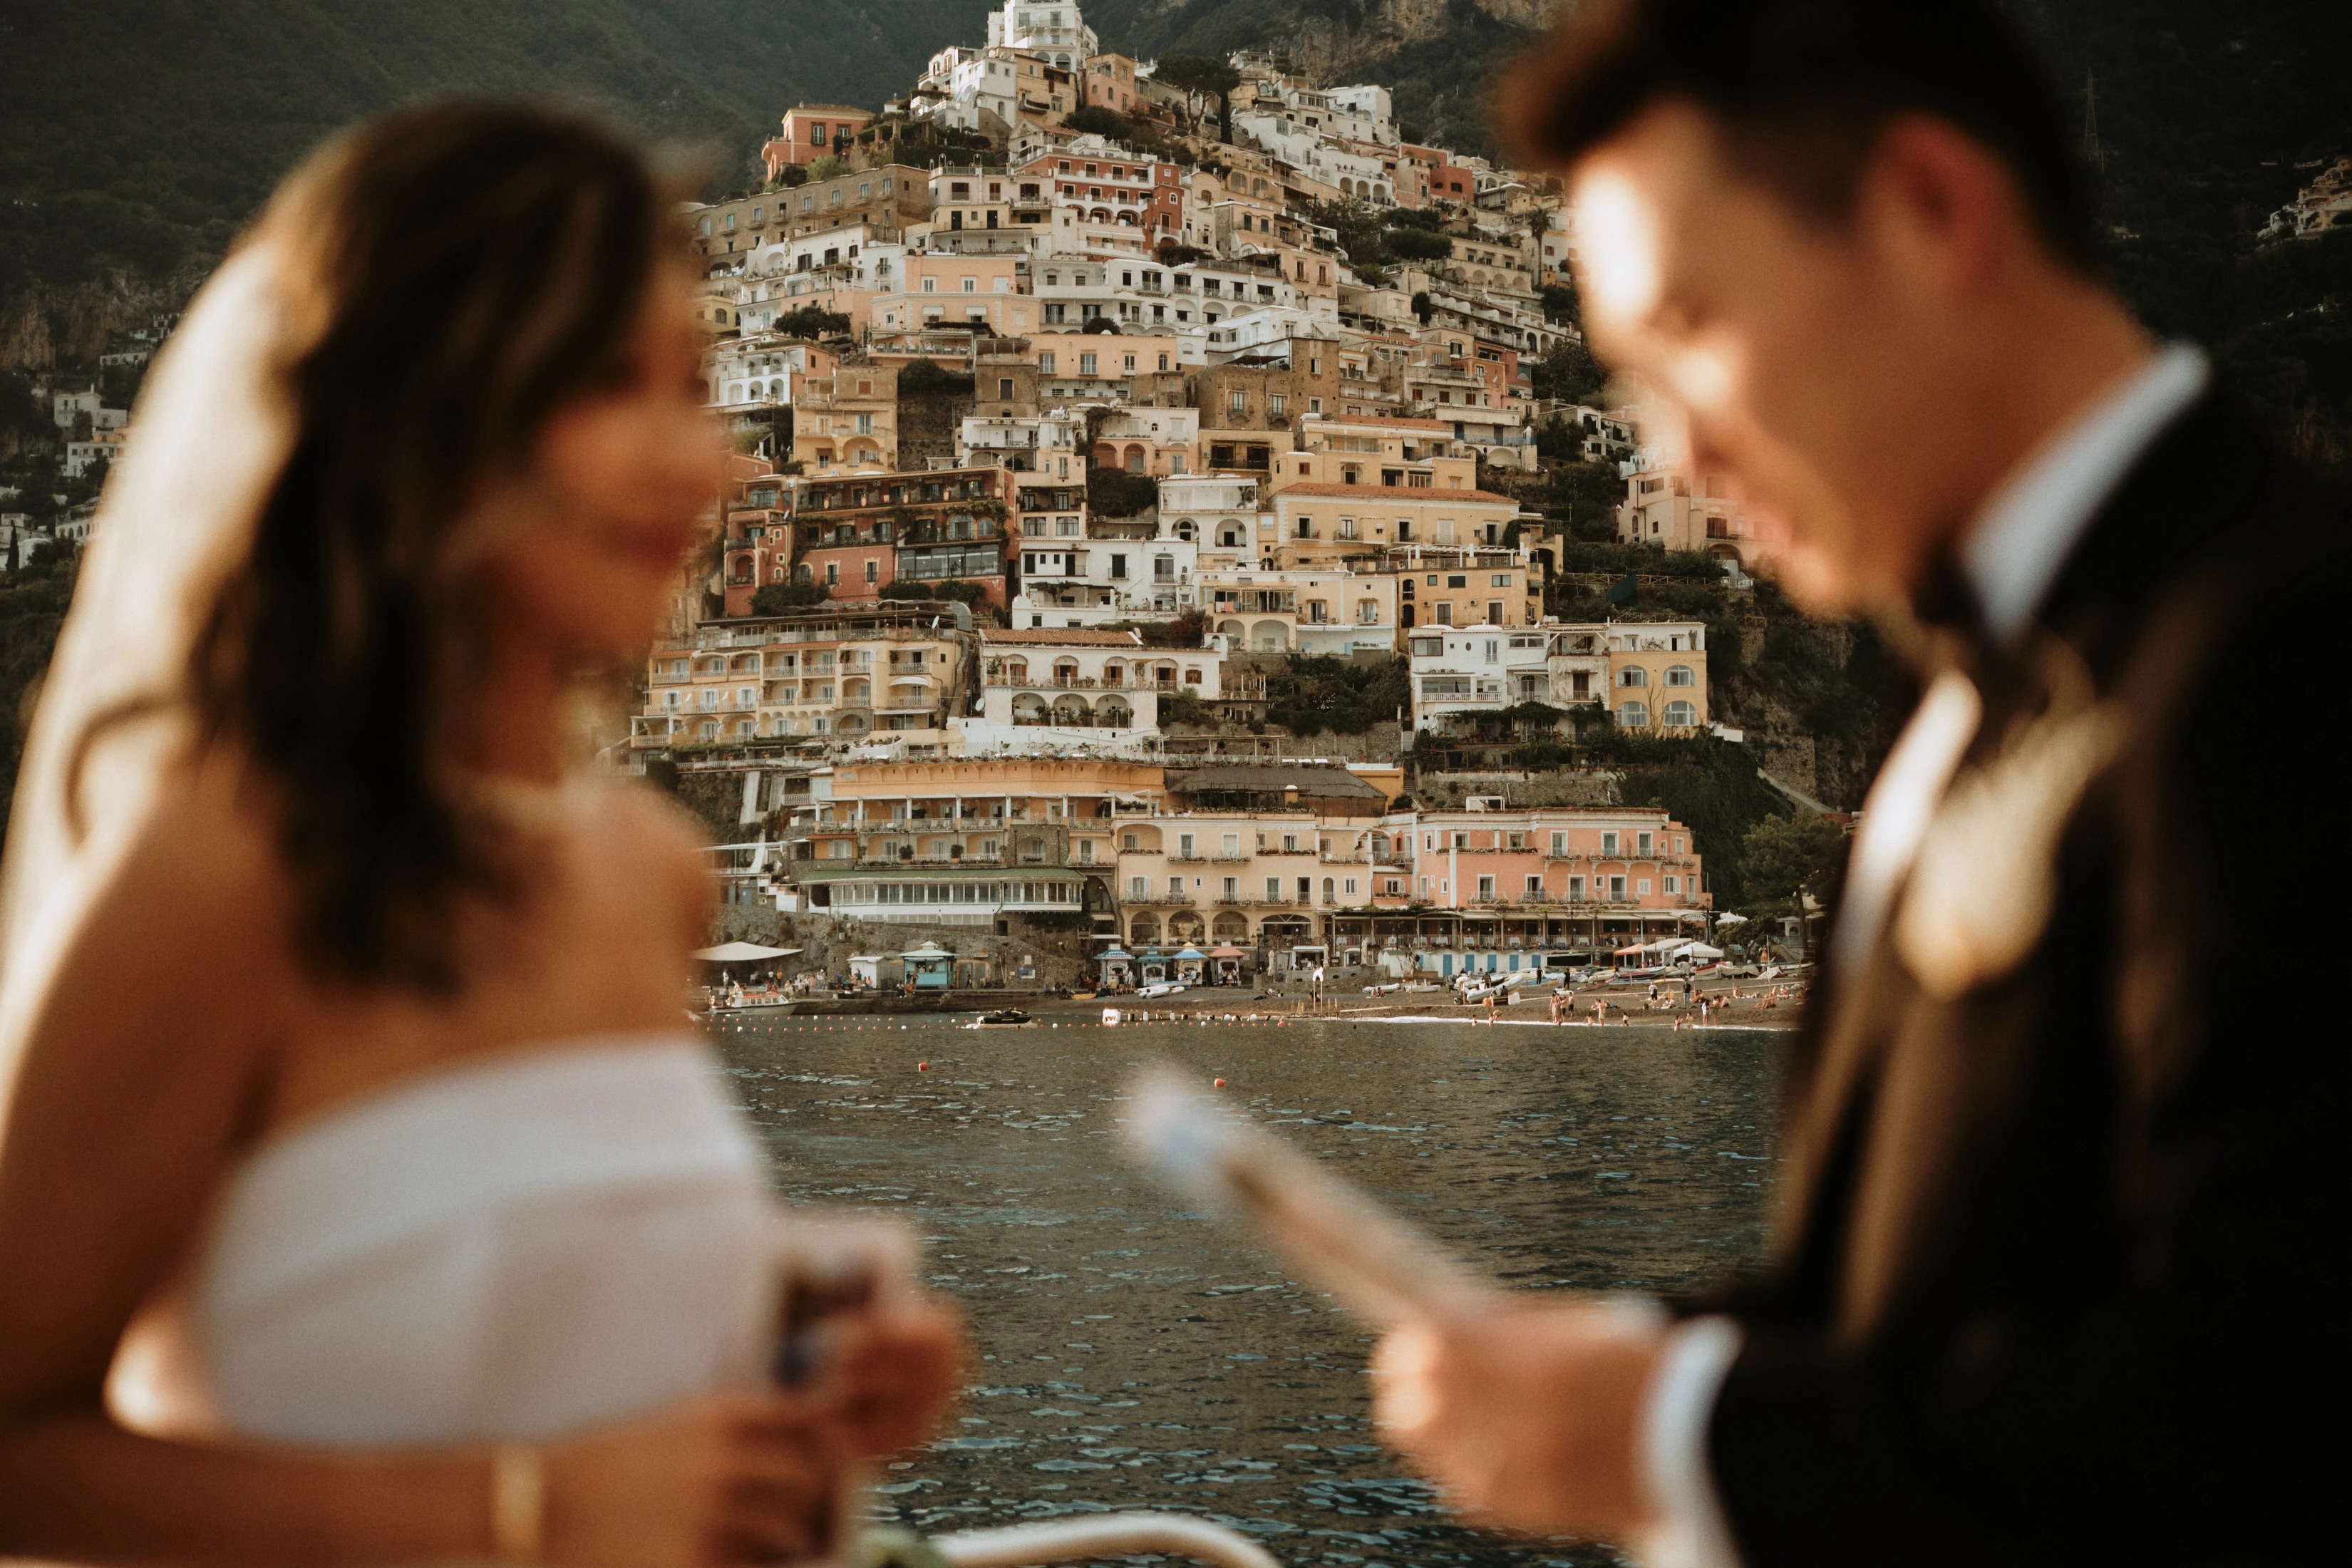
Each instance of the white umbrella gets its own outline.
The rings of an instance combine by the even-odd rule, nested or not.
[[[767,946],[738,941],[698,951],[692,955],[697,959],[707,963],[750,963],[797,955],[804,950]]]

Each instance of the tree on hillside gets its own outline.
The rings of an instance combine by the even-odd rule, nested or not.
[[[824,584],[809,582],[802,583],[765,584],[755,591],[751,604],[751,614],[758,616],[780,616],[793,610],[824,604],[829,596]]]
[[[1129,133],[1129,124],[1127,119],[1117,111],[1104,106],[1088,104],[1079,107],[1066,116],[1065,122],[1067,128],[1081,134],[1091,133],[1115,140],[1124,139]]]
[[[778,317],[773,329],[783,336],[812,341],[831,337],[846,337],[852,330],[851,319],[845,313],[824,310],[812,303],[799,307]]]
[[[1152,79],[1185,93],[1188,130],[1197,134],[1204,100],[1213,98],[1216,102],[1221,140],[1231,143],[1230,93],[1241,84],[1238,72],[1225,60],[1199,56],[1173,55],[1160,58]]]
[[[1089,469],[1087,479],[1088,507],[1097,517],[1121,518],[1137,516],[1158,502],[1158,481],[1147,474],[1131,474],[1115,468],[1095,467]]]
[[[1445,236],[1417,227],[1402,226],[1388,229],[1382,237],[1383,247],[1396,258],[1407,260],[1446,260],[1452,256],[1451,242]]]
[[[1581,404],[1592,403],[1605,386],[1609,376],[1583,342],[1570,338],[1532,364],[1529,374],[1532,390],[1537,397]]]
[[[901,396],[917,396],[939,394],[970,396],[974,391],[975,382],[972,374],[948,370],[930,358],[917,359],[901,370],[897,387]]]
[[[1751,826],[1743,837],[1741,860],[1747,893],[1751,900],[1779,901],[1794,900],[1801,889],[1823,899],[1844,861],[1847,838],[1838,825],[1806,812],[1788,816],[1768,816]]]
[[[1402,658],[1371,665],[1335,657],[1293,654],[1267,675],[1268,720],[1302,737],[1318,733],[1358,734],[1382,721],[1392,721],[1411,701],[1410,664]]]

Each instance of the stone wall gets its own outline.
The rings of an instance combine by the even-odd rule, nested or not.
[[[1236,725],[1173,725],[1167,727],[1162,749],[1170,765],[1197,765],[1201,761],[1323,761],[1394,763],[1408,742],[1404,733],[1395,722],[1377,723],[1360,735],[1346,736],[1327,731],[1307,737],[1293,736],[1278,726],[1268,726],[1262,734]]]
[[[1090,956],[1100,945],[1088,941],[1089,922],[1072,922],[1071,929],[1045,929],[1019,914],[1002,917],[1008,934],[997,935],[994,927],[862,921],[822,911],[780,914],[768,905],[722,906],[713,927],[712,944],[739,941],[804,950],[785,966],[793,973],[822,969],[838,976],[853,954],[898,954],[930,942],[964,958],[985,952],[992,957],[999,982],[1010,987],[1067,985],[1085,989],[1097,977]],[[1022,963],[1034,960],[1039,974],[1034,982],[1014,978]]]
[[[1538,773],[1513,772],[1420,773],[1412,785],[1415,799],[1424,809],[1458,810],[1469,796],[1501,796],[1511,808],[1543,806],[1603,806],[1619,804],[1618,784],[1623,775],[1610,772],[1580,770]]]

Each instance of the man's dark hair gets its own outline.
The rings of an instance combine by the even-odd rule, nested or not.
[[[2085,180],[2065,141],[2053,92],[2022,41],[1988,0],[1588,0],[1573,8],[1554,37],[1506,80],[1496,111],[1502,129],[1532,163],[1565,167],[1656,103],[1677,99],[1702,110],[1724,129],[1727,152],[1742,171],[1814,215],[1838,219],[1849,211],[1855,183],[1889,118],[1913,112],[1946,120],[1994,154],[2014,174],[2030,219],[2054,258],[2086,274],[2099,268]]]

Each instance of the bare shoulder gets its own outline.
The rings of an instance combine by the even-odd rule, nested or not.
[[[667,861],[685,872],[697,868],[705,839],[704,830],[694,816],[652,785],[629,778],[604,778],[580,784],[583,806],[577,817],[584,844],[598,853],[623,856],[645,867]]]
[[[230,765],[199,763],[174,780],[131,842],[130,851],[96,895],[89,923],[76,945],[110,945],[135,931],[142,961],[131,972],[164,974],[178,969],[205,974],[247,973],[281,964],[288,952],[289,890],[266,804]]]
[[[602,883],[625,889],[634,898],[654,893],[698,926],[707,914],[709,881],[704,873],[707,832],[693,816],[649,784],[625,778],[607,778],[581,784],[582,805],[575,816],[579,837],[576,847],[586,856],[591,877]]]

